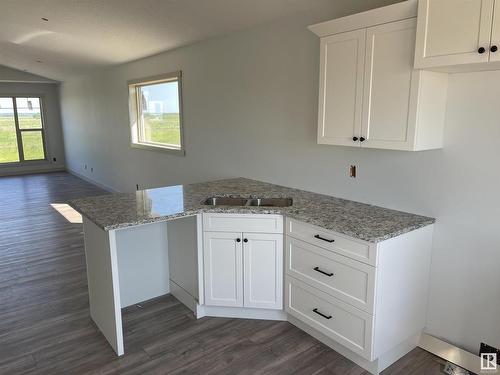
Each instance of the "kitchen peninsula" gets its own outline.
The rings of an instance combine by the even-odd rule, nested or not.
[[[83,215],[91,317],[119,356],[125,353],[120,309],[170,292],[195,313],[195,317],[211,316],[287,320],[373,373],[378,373],[414,347],[419,334],[425,326],[428,280],[434,219],[417,215],[243,178],[237,178],[196,184],[172,186],[121,194],[112,194],[74,200],[69,203]],[[276,206],[261,198],[285,198],[289,205]],[[221,204],[213,197],[234,197],[231,205]]]

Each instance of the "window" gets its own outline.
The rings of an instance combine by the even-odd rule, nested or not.
[[[129,102],[131,129],[131,143],[133,147],[146,148],[184,153],[182,122],[181,72],[178,72],[129,82]]]
[[[6,97],[0,95],[0,164],[11,163],[20,163],[34,161],[46,160],[43,113],[42,108],[42,101],[40,97],[12,96]]]

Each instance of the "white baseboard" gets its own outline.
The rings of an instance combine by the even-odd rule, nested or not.
[[[419,347],[435,355],[461,367],[473,373],[478,374],[485,371],[481,371],[481,358],[478,356],[457,347],[430,335],[423,333],[420,338]],[[488,373],[497,373],[496,371],[490,372]]]
[[[251,319],[268,320],[285,321],[287,320],[287,314],[282,310],[261,309],[251,308],[229,307],[208,306],[204,305],[205,306],[199,306],[199,317],[205,316],[218,317],[234,318]]]
[[[377,375],[417,346],[418,339],[420,334],[417,335],[400,344],[374,361],[369,361],[328,337],[296,318],[288,314],[288,321],[292,324],[304,331],[353,362],[372,374]]]
[[[170,281],[170,294],[172,295],[189,309],[197,316],[197,311],[198,305],[196,299],[181,287],[177,284],[171,280]]]
[[[71,174],[83,180],[99,187],[102,189],[112,193],[120,193],[122,192],[112,187],[105,184],[99,182],[87,176],[81,174],[72,169],[66,167],[66,171]]]
[[[13,167],[5,167],[0,168],[0,177],[14,176],[18,175],[35,174],[39,173],[62,172],[67,170],[63,165],[53,165],[31,166],[20,166]]]

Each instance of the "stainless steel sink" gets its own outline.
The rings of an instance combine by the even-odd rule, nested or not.
[[[248,198],[236,197],[210,197],[205,200],[204,203],[205,205],[220,206],[218,205],[235,206],[245,206],[247,202]]]
[[[277,207],[287,207],[291,206],[293,202],[292,198],[253,198],[255,199],[250,199],[247,201],[247,205],[250,206]]]
[[[202,203],[206,205],[217,206],[250,206],[273,207],[287,207],[292,206],[293,202],[292,198],[254,198],[232,197],[219,197],[209,197]]]

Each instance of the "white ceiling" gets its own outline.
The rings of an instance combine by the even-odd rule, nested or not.
[[[345,14],[387,4],[398,0],[0,0],[0,64],[62,81],[72,75],[84,73],[92,69],[126,62],[165,51],[211,37],[247,28],[279,18],[290,16],[302,12],[325,19],[334,14]]]

